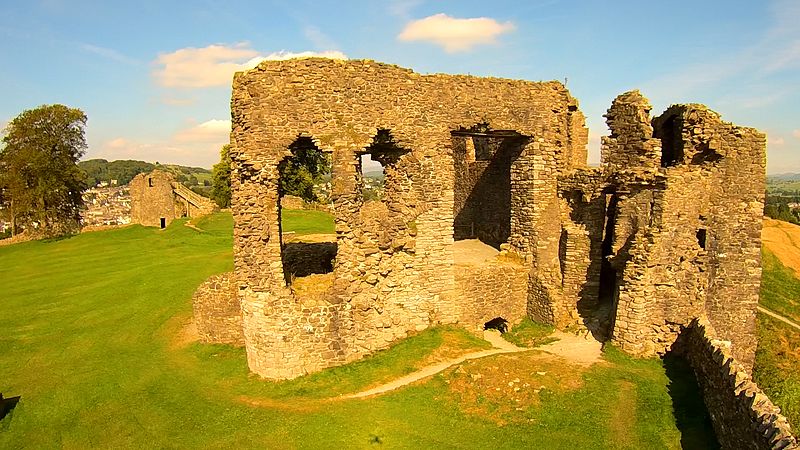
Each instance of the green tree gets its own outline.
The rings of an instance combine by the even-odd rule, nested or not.
[[[317,148],[311,139],[307,137],[300,137],[290,148],[292,156],[284,160],[279,166],[281,177],[280,183],[281,195],[292,195],[300,197],[309,203],[318,202],[319,198],[314,191],[314,185],[320,183],[324,175],[330,173],[331,164],[328,156]]]
[[[231,180],[230,176],[231,172],[230,145],[224,145],[221,150],[220,154],[221,158],[219,163],[215,164],[212,169],[212,178],[211,199],[215,201],[221,209],[230,207],[231,201]]]
[[[84,131],[87,117],[81,110],[59,105],[44,105],[37,108],[24,111],[7,125],[0,154],[0,189],[4,208],[8,211],[14,235],[21,227],[40,237],[57,236],[77,232],[80,228],[80,210],[82,206],[82,192],[86,188],[85,175],[77,166],[78,159],[84,154],[86,146]]]

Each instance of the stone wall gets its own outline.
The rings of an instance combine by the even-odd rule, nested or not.
[[[453,301],[457,303],[459,311],[458,319],[460,324],[471,330],[478,331],[482,330],[486,322],[498,317],[505,319],[511,325],[519,323],[526,316],[527,294],[527,282],[529,270],[523,262],[512,256],[505,254],[482,264],[456,264],[454,268],[456,291]]]
[[[264,63],[235,77],[232,102],[232,172],[236,275],[245,287],[242,300],[245,332],[251,369],[265,377],[279,378],[357,359],[417,330],[458,320],[452,250],[456,177],[453,139],[459,133],[482,146],[489,137],[515,140],[516,159],[502,161],[509,187],[502,191],[503,202],[488,192],[479,192],[486,207],[502,209],[503,218],[475,209],[482,236],[496,245],[505,242],[531,266],[540,248],[557,255],[558,219],[547,207],[555,203],[557,166],[585,167],[586,130],[576,102],[561,84],[447,75],[420,75],[406,69],[370,61],[345,61],[305,59]],[[332,156],[332,191],[337,237],[334,277],[325,305],[307,301],[287,286],[279,221],[279,192],[280,166],[303,139]],[[365,202],[360,191],[363,184],[359,155],[368,153],[385,167],[385,191],[381,201]],[[552,230],[534,226],[538,216],[548,216]]]
[[[305,203],[303,199],[299,197],[290,195],[286,195],[281,198],[281,207],[287,209],[301,210],[305,208]]]
[[[131,214],[131,222],[147,226],[168,226],[175,218],[186,217],[198,217],[212,213],[216,209],[216,205],[213,201],[194,192],[176,181],[172,174],[159,170],[155,170],[148,174],[138,174],[129,185]]]
[[[177,217],[189,217],[194,218],[210,214],[217,209],[216,203],[209,199],[195,192],[178,182],[173,182],[172,185],[176,207]]]
[[[787,420],[780,411],[758,387],[752,380],[747,370],[732,354],[730,342],[714,338],[715,332],[706,320],[694,320],[682,333],[679,343],[676,348],[689,362],[695,373],[711,418],[717,438],[723,449],[795,449],[799,447]]]
[[[576,101],[558,81],[545,83],[455,75],[421,75],[399,67],[367,61],[302,59],[266,62],[233,78],[231,141],[235,275],[240,291],[244,333],[250,369],[266,378],[289,378],[358,359],[433,324],[460,322],[472,329],[497,316],[516,321],[522,314],[564,328],[578,327],[635,355],[664,354],[693,319],[705,315],[733,345],[732,352],[746,368],[752,364],[755,345],[754,319],[760,280],[760,218],[764,196],[765,141],[762,133],[726,123],[702,105],[675,105],[653,120],[649,103],[638,91],[625,92],[614,101],[606,116],[612,134],[603,139],[601,168],[586,168],[587,131]],[[301,151],[325,151],[332,161],[331,198],[335,216],[336,244],[312,247],[284,242],[281,230],[281,168]],[[491,263],[467,270],[454,260],[453,242],[471,237],[504,251],[515,264]],[[386,181],[381,201],[364,201],[361,156],[366,154],[383,165]],[[293,282],[327,272],[315,281],[316,290],[294,289]]]
[[[652,120],[649,102],[635,90],[618,96],[606,115],[611,133],[602,143],[603,166],[598,170],[578,170],[559,179],[564,247],[562,299],[555,296],[551,308],[567,317],[562,323],[555,314],[554,322],[558,325],[577,317],[578,326],[585,326],[598,336],[606,336],[627,352],[638,355],[664,354],[676,339],[680,330],[696,317],[707,316],[733,344],[733,351],[740,363],[752,368],[756,343],[755,318],[760,282],[760,231],[765,189],[765,143],[763,133],[723,122],[717,114],[702,105],[676,105]]]
[[[193,296],[193,311],[195,324],[202,342],[228,344],[240,346],[244,346],[244,341],[242,321],[242,311],[239,303],[238,288],[234,280],[234,274],[230,272],[212,276],[199,286]]]

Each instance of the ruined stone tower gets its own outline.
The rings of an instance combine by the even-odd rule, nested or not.
[[[192,191],[176,181],[174,176],[170,173],[157,169],[149,173],[138,174],[130,183],[129,188],[131,199],[131,221],[140,225],[167,227],[175,218],[186,217],[197,217],[211,213],[216,207],[212,201]]]
[[[648,102],[636,90],[617,97],[606,116],[612,134],[603,141],[601,168],[586,167],[587,130],[577,103],[562,84],[454,75],[421,75],[399,67],[368,61],[306,59],[267,62],[234,77],[231,139],[235,272],[230,276],[239,291],[204,284],[195,299],[196,316],[219,310],[228,316],[207,326],[241,327],[242,333],[212,330],[204,335],[240,336],[246,347],[250,369],[266,378],[285,379],[356,360],[414,332],[439,323],[458,323],[474,331],[498,316],[513,323],[525,317],[591,333],[637,356],[664,353],[695,317],[710,320],[745,365],[751,365],[755,348],[754,320],[760,277],[760,222],[764,194],[765,138],[757,131],[728,124],[702,105],[678,105],[653,120]],[[335,256],[306,247],[303,266],[320,267],[315,295],[306,295],[293,287],[302,273],[281,233],[281,178],[284,165],[303,151],[323,151],[332,161],[332,191],[336,228]],[[364,201],[361,158],[366,153],[384,166],[385,192],[381,201]]]

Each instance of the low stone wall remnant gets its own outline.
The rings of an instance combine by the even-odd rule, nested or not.
[[[232,272],[212,276],[199,286],[193,296],[194,319],[199,334],[202,341],[208,343],[217,343],[244,346],[244,339],[241,308],[238,295],[238,289]]]
[[[732,354],[730,342],[714,339],[714,330],[705,320],[694,320],[683,332],[679,340],[680,351],[689,362],[696,375],[719,442],[723,449],[793,449],[800,448],[787,420],[765,394],[757,386],[744,366],[736,360]]]

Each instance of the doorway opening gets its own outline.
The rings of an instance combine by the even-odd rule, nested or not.
[[[513,130],[491,130],[487,123],[483,123],[470,128],[462,128],[451,132],[455,178],[454,183],[454,240],[476,239],[497,249],[509,240],[511,233],[511,202],[512,190],[511,167],[522,152],[529,139]]]
[[[332,272],[337,250],[337,245],[332,235],[328,241],[319,235],[314,236],[297,233],[293,230],[284,233],[283,213],[281,204],[285,194],[301,198],[304,203],[311,204],[319,202],[324,195],[323,188],[331,171],[330,157],[317,146],[312,137],[300,135],[289,147],[291,154],[278,164],[279,173],[278,188],[278,219],[283,271],[286,284],[291,285],[294,279],[315,274],[326,274]],[[299,223],[309,219],[304,218],[305,211],[292,211],[296,216],[295,221]]]

